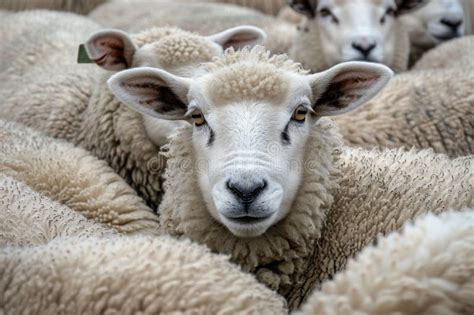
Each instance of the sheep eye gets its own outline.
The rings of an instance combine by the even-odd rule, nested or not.
[[[196,127],[197,125],[198,127],[204,125],[206,122],[203,114],[199,112],[198,112],[191,114],[191,117]]]
[[[297,122],[304,122],[306,118],[308,111],[308,109],[303,106],[300,106],[293,112],[292,119],[293,120]]]
[[[391,8],[388,8],[386,12],[382,18],[381,18],[380,22],[381,24],[385,24],[386,20],[386,17],[389,16],[395,17],[396,13],[395,9]]]
[[[388,8],[385,14],[387,16],[395,16],[396,14],[396,12],[394,8]]]
[[[332,14],[330,10],[326,8],[322,8],[324,9],[319,10],[319,15],[323,17],[331,16]]]

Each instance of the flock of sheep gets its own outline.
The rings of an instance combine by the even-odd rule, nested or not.
[[[470,0],[288,0],[264,0],[94,1],[50,0],[20,1],[4,0],[0,5],[0,314],[139,313],[196,314],[474,314],[474,38],[471,34]],[[83,44],[88,63],[76,63],[79,44]]]

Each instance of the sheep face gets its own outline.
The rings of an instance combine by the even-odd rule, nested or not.
[[[115,71],[129,68],[146,67],[154,67],[164,69],[174,74],[185,77],[191,77],[200,63],[211,61],[213,57],[222,55],[225,49],[232,47],[237,49],[262,43],[267,36],[261,29],[251,26],[238,26],[210,36],[202,36],[173,28],[156,28],[137,34],[132,37],[120,30],[101,30],[91,35],[84,46],[91,60],[104,69]],[[167,143],[168,136],[176,129],[184,126],[184,122],[174,121],[167,121],[150,117],[144,116],[144,123],[145,129],[152,142],[157,146],[161,146]]]
[[[305,147],[315,121],[321,116],[334,115],[348,111],[362,104],[380,90],[391,76],[391,71],[385,66],[361,63],[342,64],[322,73],[311,75],[282,70],[271,64],[260,62],[237,62],[193,79],[180,78],[164,71],[149,68],[124,71],[109,79],[109,88],[121,101],[140,112],[160,118],[186,120],[193,124],[192,142],[194,149],[199,188],[210,215],[238,237],[258,237],[283,218],[289,213],[305,171]]]
[[[464,12],[461,0],[431,0],[426,6],[403,17],[402,21],[409,31],[411,42],[417,46],[426,47],[432,47],[444,41],[465,35],[465,21]]]
[[[289,0],[291,7],[297,11],[306,15],[308,19],[303,22],[302,31],[316,34],[321,46],[321,51],[327,65],[331,66],[341,62],[358,60],[374,62],[389,65],[393,62],[397,47],[396,42],[399,35],[397,27],[398,22],[398,15],[410,10],[421,4],[423,0],[340,0]]]

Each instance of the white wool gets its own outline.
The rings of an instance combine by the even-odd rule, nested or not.
[[[428,214],[404,226],[401,232],[392,233],[387,236],[378,238],[377,245],[368,247],[348,262],[347,268],[330,281],[324,283],[321,289],[314,292],[299,314],[311,315],[320,314],[365,314],[369,315],[382,314],[434,314],[439,315],[472,314],[474,310],[474,232],[474,213],[472,209],[459,212],[449,212],[438,215]]]
[[[0,120],[0,174],[4,174],[31,187],[35,191],[41,193],[47,197],[68,207],[77,213],[91,220],[113,228],[118,231],[125,233],[158,234],[158,219],[137,195],[133,189],[103,161],[99,160],[86,151],[57,139],[52,139],[19,124]],[[37,205],[32,203],[30,208],[23,209],[26,214],[18,213],[22,218],[44,204],[41,202]],[[67,229],[72,220],[77,220],[77,218],[68,219],[64,216],[65,222],[59,221],[60,227]],[[55,212],[66,211],[62,208],[43,215],[61,217]],[[3,222],[12,223],[13,218]],[[34,197],[26,197],[28,201]],[[10,207],[8,211],[15,211]]]

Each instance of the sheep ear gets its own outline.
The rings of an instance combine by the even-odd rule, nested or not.
[[[231,28],[224,31],[207,37],[210,40],[221,46],[224,50],[230,47],[232,47],[236,49],[240,49],[246,46],[252,47],[256,45],[262,44],[266,38],[266,33],[258,27],[250,26],[239,26],[237,27]]]
[[[137,49],[136,45],[132,41],[128,34],[119,30],[103,30],[94,33],[91,35],[85,44],[85,48],[89,58],[101,67],[107,70],[115,70],[113,71],[122,70],[131,67],[133,56]]]
[[[318,4],[318,0],[287,0],[288,5],[295,11],[298,13],[302,14],[310,18],[314,18],[315,17],[316,9]]]
[[[329,116],[338,115],[352,110],[363,104],[369,100],[385,87],[393,75],[393,71],[384,65],[372,63],[360,62],[347,62],[335,66],[324,72],[315,74],[310,76],[310,82],[313,92],[314,101],[313,106],[313,110],[317,116]]]
[[[169,120],[176,120],[185,119],[185,115],[187,111],[187,95],[191,80],[175,76],[165,71],[159,69],[147,67],[140,67],[119,72],[114,75],[107,81],[110,91],[123,103],[129,107],[141,113],[157,118]]]
[[[430,1],[428,0],[396,0],[397,8],[397,14],[403,14],[419,8],[425,5]]]

